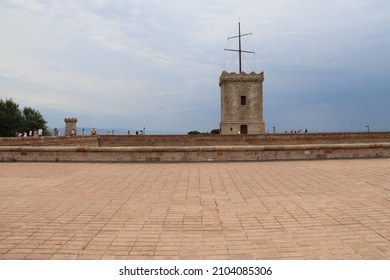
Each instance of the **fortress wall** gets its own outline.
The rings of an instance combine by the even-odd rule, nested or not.
[[[206,134],[184,135],[144,135],[140,136],[132,135],[109,135],[65,137],[20,137],[16,138],[14,137],[0,138],[0,146],[68,146],[91,147],[134,147],[157,146],[167,146],[171,147],[175,146],[228,146],[251,145],[288,145],[354,143],[390,143],[390,132],[375,132],[369,133],[319,133],[297,134],[272,134],[250,135],[216,135]]]
[[[59,136],[61,137],[8,137],[0,138],[0,146],[77,146],[98,147],[98,137],[83,136],[73,137]]]
[[[114,135],[100,136],[100,146],[105,147],[125,147],[148,146],[226,146],[249,145],[288,145],[311,144],[351,143],[371,143],[390,142],[390,132],[381,132],[379,133],[332,133],[286,134],[273,134],[251,135],[193,135],[146,135],[140,136]]]
[[[365,158],[390,157],[390,133],[330,133],[326,134],[281,134],[259,135],[146,135],[142,136],[112,135],[68,137],[18,138],[0,138],[0,161],[75,161],[98,162],[137,162],[160,161],[164,162],[175,161],[239,161],[315,159],[348,158]]]
[[[72,162],[191,162],[210,161],[214,162],[223,161],[253,161],[276,160],[329,159],[354,158],[390,158],[390,143],[353,143],[351,144],[318,144],[294,145],[222,146],[204,146],[150,147],[65,147],[19,146],[0,146],[0,161],[7,162],[19,161]]]
[[[381,143],[390,142],[390,132],[377,132],[373,133],[320,133],[298,134],[273,134],[251,135],[212,135],[208,134],[192,135],[144,135],[140,136],[132,135],[101,135],[97,136],[57,137],[35,137],[17,138],[13,137],[7,138],[0,138],[0,146],[70,146],[93,147],[128,147],[161,146],[228,146],[251,145],[290,145],[313,144],[357,143]]]

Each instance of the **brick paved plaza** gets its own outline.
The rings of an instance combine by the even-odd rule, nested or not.
[[[390,159],[362,160],[296,161],[281,162],[181,163],[151,164],[49,163],[0,163],[0,259],[386,259],[390,259]]]

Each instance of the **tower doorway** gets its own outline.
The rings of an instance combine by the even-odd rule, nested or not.
[[[241,125],[240,128],[240,134],[248,134],[248,132],[247,125]]]

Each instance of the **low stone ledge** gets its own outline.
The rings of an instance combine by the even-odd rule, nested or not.
[[[296,145],[319,144],[340,144],[363,143],[390,143],[390,132],[376,132],[364,133],[318,133],[296,134],[274,134],[252,135],[214,135],[210,134],[190,135],[144,135],[140,136],[132,135],[107,135],[67,137],[68,136],[52,137],[0,137],[0,146],[37,146],[84,147],[143,147],[152,146],[156,147],[163,146],[175,147],[180,146],[184,147],[193,146],[247,146],[270,145]]]
[[[156,146],[130,147],[71,147],[49,146],[0,146],[0,161],[47,161],[51,162],[62,161],[87,162],[134,162],[157,161],[165,162],[186,161],[190,162],[199,161],[246,161],[279,160],[321,159],[342,158],[367,158],[390,157],[390,143],[353,143],[349,144],[317,144],[295,145],[274,145],[242,146]]]
[[[190,151],[254,151],[258,150],[262,151],[285,150],[294,150],[317,149],[326,149],[330,148],[335,149],[349,149],[372,148],[390,148],[390,143],[351,143],[349,144],[314,144],[292,145],[248,145],[226,146],[150,146],[128,147],[78,147],[70,146],[72,147],[54,146],[0,146],[0,151],[19,151],[21,150],[35,152],[39,151],[43,152],[47,151],[52,152],[56,151],[61,152],[71,151],[80,152],[115,152],[119,151],[128,152],[136,151],[161,152]]]

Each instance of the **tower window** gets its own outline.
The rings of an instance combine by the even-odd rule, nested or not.
[[[246,96],[241,96],[241,105],[246,105]]]

